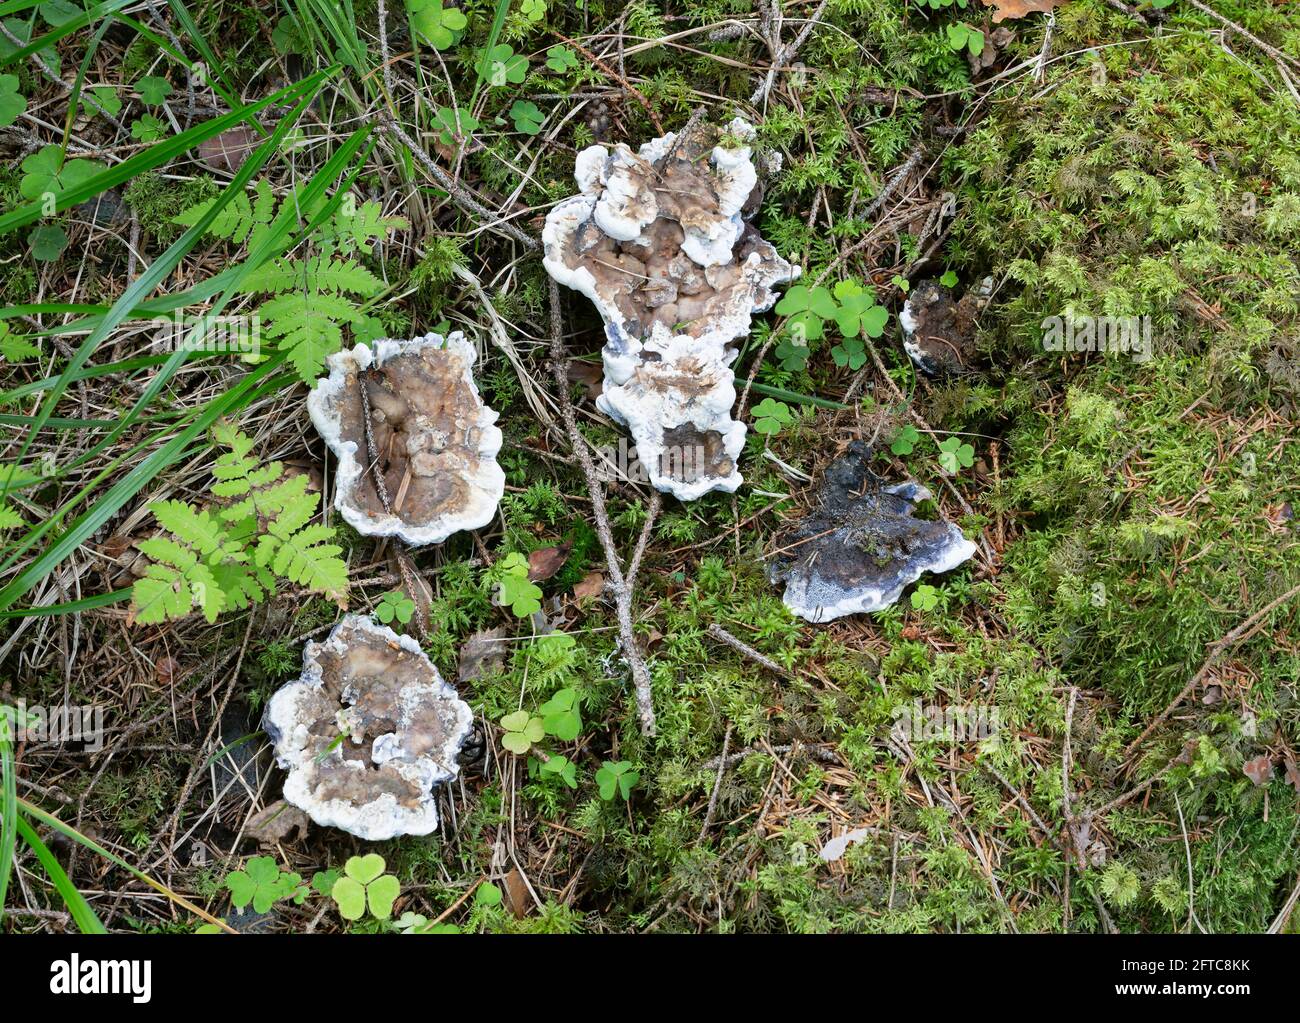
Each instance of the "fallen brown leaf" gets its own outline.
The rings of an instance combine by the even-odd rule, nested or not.
[[[463,683],[475,680],[500,668],[503,663],[507,646],[505,640],[506,631],[503,626],[473,633],[462,645],[458,665],[458,682]]]
[[[176,659],[167,654],[157,660],[154,665],[157,679],[160,684],[166,686],[173,685],[180,670],[180,666]]]
[[[1268,754],[1263,754],[1246,762],[1243,766],[1243,773],[1257,786],[1266,785],[1273,773],[1273,758]]]
[[[982,0],[985,6],[995,8],[993,19],[995,23],[1010,19],[1022,18],[1032,13],[1045,13],[1049,12],[1061,4],[1064,0]]]
[[[516,866],[503,878],[503,890],[504,902],[507,907],[516,918],[523,918],[529,911],[532,904],[531,898],[521,872]]]
[[[1285,777],[1287,782],[1294,787],[1298,795],[1300,795],[1300,767],[1292,756],[1285,757]]]
[[[573,594],[575,598],[580,600],[599,596],[604,590],[604,578],[601,572],[593,571],[586,574],[573,588]]]
[[[568,543],[564,543],[557,546],[537,549],[530,553],[528,560],[529,564],[528,579],[532,582],[544,581],[554,576],[565,565],[572,545]]]
[[[275,845],[287,841],[298,841],[305,836],[308,826],[308,818],[304,812],[282,800],[277,800],[250,818],[245,829],[246,836],[255,839],[260,845],[267,846]]]
[[[199,161],[211,169],[231,174],[235,173],[259,143],[260,138],[250,127],[239,126],[221,133],[201,143],[198,152]]]

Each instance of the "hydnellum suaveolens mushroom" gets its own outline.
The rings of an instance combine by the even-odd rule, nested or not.
[[[454,777],[458,770],[457,756],[474,725],[471,709],[443,679],[417,642],[363,616],[346,616],[323,643],[307,643],[302,677],[278,690],[269,702],[262,724],[273,742],[278,764],[289,772],[284,789],[285,800],[307,813],[318,824],[340,828],[369,841],[431,833],[439,823],[433,787]]]
[[[504,473],[495,460],[503,441],[496,413],[482,402],[471,372],[477,353],[458,331],[445,338],[435,333],[407,341],[384,339],[335,354],[328,359],[329,373],[307,397],[312,422],[338,458],[334,504],[348,523],[364,535],[395,536],[412,545],[440,543],[457,531],[479,529],[492,520],[504,489]],[[382,494],[376,484],[376,474],[384,484]]]
[[[737,119],[723,129],[698,128],[681,137],[673,132],[642,145],[638,154],[625,145],[589,147],[576,158],[575,177],[581,193],[560,203],[548,215],[543,233],[545,268],[557,282],[582,292],[594,302],[606,324],[603,389],[597,407],[628,427],[654,487],[688,501],[716,489],[734,493],[742,479],[736,467],[745,436],[745,425],[730,418],[735,396],[732,341],[749,333],[752,314],[769,309],[776,299],[773,286],[791,281],[800,273],[746,222],[761,194],[749,144],[755,132],[747,123]]]
[[[945,573],[971,558],[976,548],[954,523],[913,518],[914,505],[931,497],[929,490],[914,482],[890,485],[870,469],[871,448],[859,440],[828,467],[817,497],[817,506],[787,534],[778,538],[778,550],[770,570],[773,581],[785,581],[784,603],[795,614],[811,622],[824,622],[850,614],[875,611],[893,604],[907,586],[926,572]]]

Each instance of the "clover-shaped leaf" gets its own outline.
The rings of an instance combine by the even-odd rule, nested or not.
[[[910,423],[904,425],[890,445],[890,450],[896,455],[900,456],[911,454],[920,439],[920,432]]]
[[[83,113],[89,117],[102,113],[115,117],[122,109],[123,103],[116,90],[111,86],[102,85],[92,87],[87,90],[84,99],[94,102],[83,102]]]
[[[232,904],[237,908],[242,909],[251,903],[255,912],[264,913],[279,899],[291,894],[302,879],[298,874],[281,872],[273,856],[254,856],[245,863],[244,869],[231,872],[225,879],[225,884],[230,891]]]
[[[68,244],[68,236],[62,227],[57,225],[43,225],[34,229],[29,236],[29,247],[34,258],[46,262],[57,260]]]
[[[384,593],[375,609],[375,616],[384,624],[389,624],[395,620],[401,624],[409,623],[413,616],[415,608],[415,602],[407,597],[403,591],[398,590]]]
[[[530,22],[536,23],[541,21],[545,17],[547,6],[545,0],[521,0],[520,7],[520,13],[524,15]]]
[[[393,924],[400,933],[409,934],[420,932],[430,923],[426,916],[410,911],[405,911]]]
[[[562,755],[554,755],[540,765],[540,773],[544,775],[552,775],[560,778],[569,789],[577,789],[576,764]]]
[[[291,54],[306,55],[308,51],[308,45],[296,21],[288,16],[282,16],[278,21],[272,31],[271,36],[272,47],[278,52],[287,55]]]
[[[888,318],[888,311],[876,304],[875,294],[852,280],[843,280],[835,287],[835,297],[841,304],[835,315],[835,319],[841,334],[847,338],[856,338],[860,333],[873,338],[880,337]]]
[[[137,82],[136,87],[144,104],[150,106],[161,106],[172,92],[172,85],[167,79],[154,76],[145,76]]]
[[[974,451],[973,446],[967,443],[963,443],[959,437],[950,437],[942,441],[938,442],[939,452],[938,460],[941,468],[950,474],[956,475],[961,469],[973,465],[974,457]]]
[[[833,347],[831,351],[832,358],[837,366],[846,367],[855,371],[861,368],[867,362],[867,355],[862,341],[857,338],[848,338],[839,344]]]
[[[480,884],[475,893],[475,905],[490,908],[500,905],[503,900],[503,894],[500,888],[491,882],[484,881]]]
[[[371,914],[380,920],[389,918],[393,904],[400,893],[400,883],[394,875],[384,873],[385,861],[379,854],[372,853],[362,856],[353,856],[345,863],[343,876],[338,877],[331,890],[331,895],[344,918],[351,921],[360,920],[365,914],[368,905]]]
[[[145,114],[131,124],[131,133],[132,137],[142,142],[154,142],[166,136],[166,126],[163,121],[151,114]]]
[[[782,426],[793,421],[793,414],[788,405],[770,398],[766,398],[752,409],[752,413],[754,417],[754,428],[756,432],[768,436],[774,436],[780,432]]]
[[[834,317],[837,311],[836,303],[829,290],[824,287],[811,288],[805,285],[796,285],[788,290],[776,307],[776,312],[787,318],[786,329],[798,344],[821,338],[823,331],[824,320]]]
[[[630,793],[640,781],[640,773],[634,770],[631,763],[627,761],[605,761],[596,773],[596,781],[601,799],[608,801],[614,799],[617,792],[626,802],[630,797]]]
[[[547,67],[554,72],[561,73],[577,68],[579,64],[577,57],[566,45],[554,45],[547,50],[546,61]]]
[[[19,79],[16,75],[5,74],[0,76],[0,127],[8,126],[14,123],[27,107],[27,99],[18,91]]]
[[[546,733],[565,742],[575,740],[582,730],[582,724],[577,693],[574,689],[564,688],[555,693],[551,698],[539,708]]]
[[[100,164],[87,160],[64,161],[62,147],[51,143],[26,157],[21,165],[24,174],[20,182],[20,192],[27,199],[39,199],[48,193],[56,194],[82,184],[102,169]]]
[[[810,349],[806,343],[798,343],[792,339],[785,339],[778,343],[775,349],[775,354],[784,370],[788,372],[800,372],[806,367],[809,359]]]
[[[458,136],[468,135],[480,127],[480,122],[465,110],[454,111],[447,107],[440,107],[435,113],[434,118],[436,123],[442,127],[438,138],[445,146],[451,146],[455,144]]]
[[[406,0],[406,7],[413,30],[437,50],[448,49],[456,40],[456,34],[467,26],[467,17],[457,8],[443,8],[441,0]]]
[[[545,115],[534,103],[526,101],[515,101],[509,112],[516,131],[529,135],[534,135],[538,134],[545,119]]]
[[[528,561],[525,556],[513,551],[495,565],[496,579],[496,603],[500,606],[509,606],[516,617],[526,617],[540,609],[542,590],[528,579]]]
[[[956,272],[952,270],[948,270],[943,273],[939,279],[940,283],[944,286],[950,288],[954,287],[958,282],[958,276]]]
[[[518,755],[525,755],[533,744],[541,740],[547,734],[542,718],[531,714],[525,710],[519,710],[501,718],[499,724],[503,731],[502,744],[505,749]]]
[[[938,604],[939,592],[934,586],[927,584],[919,584],[911,595],[910,602],[914,609],[926,611],[932,610]]]
[[[892,275],[890,283],[901,291],[906,294],[910,289],[910,282],[907,278],[900,275]]]
[[[516,54],[508,44],[499,43],[481,53],[477,67],[480,77],[493,87],[499,87],[509,84],[521,84],[527,76],[528,60],[526,56]]]

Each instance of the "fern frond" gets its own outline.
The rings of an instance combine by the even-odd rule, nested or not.
[[[382,280],[354,260],[334,257],[327,254],[322,254],[303,260],[278,258],[255,271],[246,280],[240,290],[246,293],[268,293],[277,295],[297,291],[338,295],[349,294],[371,297],[381,292],[385,286]]]
[[[270,321],[264,331],[271,337],[280,339],[280,348],[285,351],[304,382],[313,385],[321,371],[325,359],[339,350],[342,338],[341,324],[353,322],[361,314],[349,299],[336,295],[295,293],[276,296],[263,304],[260,311],[263,319]]]

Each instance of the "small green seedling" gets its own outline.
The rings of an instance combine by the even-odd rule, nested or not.
[[[914,610],[928,611],[932,610],[937,606],[939,599],[939,592],[934,586],[927,584],[919,584],[911,595],[911,605]]]
[[[444,8],[441,0],[406,0],[406,8],[411,26],[416,35],[438,50],[444,50],[450,48],[456,40],[456,33],[464,30],[467,24],[467,17],[457,8]]]
[[[842,368],[846,367],[854,371],[860,369],[867,362],[867,356],[863,342],[857,338],[848,338],[832,348],[831,353],[832,358],[836,365]]]
[[[436,126],[440,127],[439,140],[442,144],[449,147],[455,145],[459,138],[471,134],[480,127],[480,122],[466,111],[462,109],[455,111],[447,107],[439,107],[435,113],[434,118]]]
[[[829,290],[821,286],[814,288],[804,285],[796,285],[787,291],[775,308],[777,313],[788,318],[787,329],[795,339],[806,341],[817,340],[822,336],[825,320],[835,317],[838,308]]]
[[[947,25],[947,41],[950,49],[956,51],[967,49],[973,56],[979,56],[983,49],[985,41],[982,31],[962,23]]]
[[[518,617],[526,617],[541,609],[542,590],[528,579],[528,559],[520,553],[512,552],[499,561],[494,568],[496,579],[495,603],[499,606],[508,607]]]
[[[938,459],[941,468],[948,473],[954,475],[958,474],[962,468],[968,468],[974,464],[974,451],[973,446],[967,443],[963,443],[959,437],[950,437],[938,443],[939,453]]]
[[[770,398],[766,398],[752,409],[752,413],[754,417],[754,429],[757,433],[770,437],[779,434],[782,426],[793,422],[793,413],[787,404]]]
[[[131,124],[131,134],[134,139],[143,142],[154,142],[166,136],[166,125],[157,117],[151,114],[145,114]]]
[[[281,871],[275,859],[269,856],[254,856],[245,863],[244,869],[231,872],[225,879],[225,883],[231,894],[232,905],[241,910],[251,903],[255,912],[264,914],[278,900],[292,895],[302,880],[301,875]]]
[[[526,101],[515,101],[509,111],[515,130],[523,134],[536,135],[540,133],[542,125],[545,120],[545,115],[536,104]]]
[[[920,433],[910,422],[902,427],[890,445],[891,452],[897,456],[904,456],[912,453],[916,445],[920,440]]]
[[[941,276],[939,280],[942,285],[949,288],[955,287],[959,279],[957,273],[952,270],[946,270]]]
[[[613,800],[616,794],[621,796],[625,801],[630,799],[631,791],[639,784],[640,776],[629,761],[605,761],[595,775],[601,799],[608,801]]]
[[[52,262],[58,259],[69,243],[68,237],[64,229],[60,225],[48,224],[36,227],[29,235],[28,242],[33,257],[43,262]]]
[[[344,867],[343,876],[337,878],[331,890],[331,896],[337,905],[342,916],[349,921],[360,920],[366,913],[367,907],[375,918],[384,920],[390,917],[393,904],[400,893],[400,883],[394,875],[384,873],[385,859],[378,854],[373,853],[363,856],[350,857]]]
[[[544,776],[548,775],[560,778],[569,789],[577,789],[576,765],[566,757],[558,754],[550,756],[546,761],[540,763],[539,773]]]
[[[154,76],[145,76],[139,80],[136,86],[142,102],[148,106],[159,106],[163,105],[172,92],[172,84],[166,79]]]
[[[27,105],[27,100],[18,90],[20,82],[16,75],[6,74],[0,76],[0,127],[5,127],[13,124],[26,109]]]
[[[546,64],[549,69],[557,74],[566,72],[579,67],[579,62],[575,54],[565,45],[556,45],[547,49]]]
[[[888,320],[888,311],[877,304],[874,292],[851,280],[843,280],[836,285],[834,295],[840,306],[834,317],[840,332],[846,338],[856,338],[860,334],[874,338],[880,337]]]
[[[382,623],[387,625],[395,620],[400,624],[404,625],[410,622],[413,616],[415,608],[414,601],[407,597],[403,591],[397,590],[384,593],[375,609],[375,617]]]
[[[566,742],[576,739],[582,729],[582,723],[576,690],[569,688],[560,690],[549,700],[540,707],[539,711],[547,734]]]
[[[904,293],[908,293],[910,289],[910,282],[907,278],[900,275],[892,275],[890,283]]]
[[[546,735],[546,729],[542,718],[531,714],[525,710],[519,710],[501,718],[499,724],[503,731],[501,742],[506,750],[521,756],[527,753],[535,743],[539,742]]]
[[[527,76],[528,60],[526,56],[516,54],[508,44],[497,44],[487,50],[481,52],[477,68],[480,78],[493,87],[500,87],[510,84],[522,84]]]

